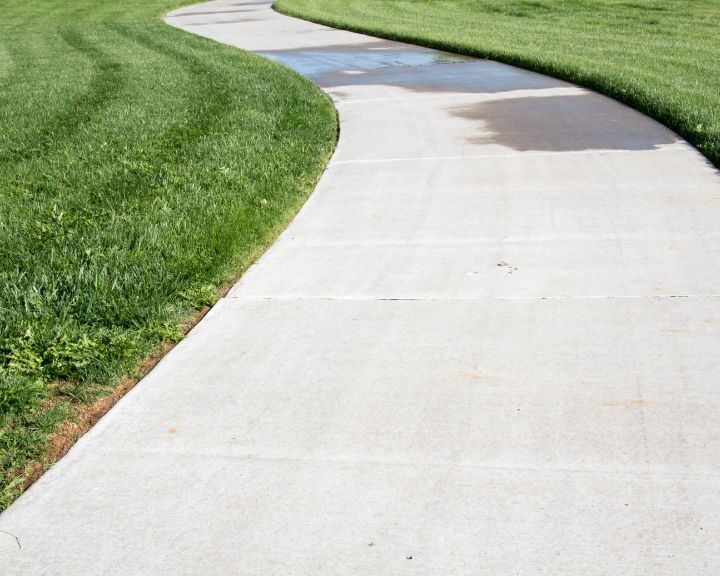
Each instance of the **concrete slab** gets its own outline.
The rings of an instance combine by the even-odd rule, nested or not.
[[[720,391],[720,231],[720,176],[699,154],[667,129],[614,101],[556,80],[492,62],[479,61],[322,27],[276,14],[266,1],[221,1],[185,8],[167,16],[171,25],[268,56],[307,75],[326,90],[338,107],[342,126],[339,146],[313,196],[281,238],[194,330],[75,447],[0,518],[0,572],[4,575],[206,575],[505,574],[695,576],[720,572]]]
[[[641,563],[647,573],[677,573],[689,566],[698,574],[713,561],[712,536],[720,527],[712,505],[717,497],[717,469],[719,402],[710,375],[718,372],[716,323],[720,321],[718,299],[390,301],[263,300],[225,299],[185,341],[3,517],[3,526],[21,539],[22,553],[5,546],[4,573],[79,574],[220,574],[395,573],[412,557],[411,574],[537,572],[539,567],[561,574],[602,573],[595,563],[607,554],[602,570],[624,573]]]
[[[393,162],[392,169],[379,170],[376,162],[334,164],[329,167],[307,205],[316,217],[296,219],[283,236],[283,240],[313,244],[439,242],[448,240],[493,242],[565,239],[569,241],[624,237],[647,240],[666,238],[671,245],[674,238],[715,234],[713,224],[720,216],[720,200],[712,180],[688,188],[687,181],[698,174],[687,174],[687,157],[682,154],[666,154],[660,167],[656,161],[657,154],[642,152],[629,157],[623,154],[543,155],[523,156],[522,166],[533,178],[517,178],[517,157],[425,160],[426,169],[418,169],[418,160]],[[609,188],[615,191],[610,202],[606,192]],[[641,178],[627,177],[631,174],[643,174]]]

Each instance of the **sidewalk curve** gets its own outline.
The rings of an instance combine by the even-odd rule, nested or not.
[[[312,197],[277,242],[181,343],[53,468],[0,517],[0,575],[392,576],[410,575],[695,576],[720,574],[720,175],[699,153],[665,127],[613,100],[553,78],[503,65],[328,28],[274,13],[268,1],[217,1],[177,10],[167,16],[168,24],[270,57],[309,77],[333,98],[342,124],[338,147]]]

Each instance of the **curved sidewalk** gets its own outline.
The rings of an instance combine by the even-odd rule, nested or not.
[[[220,1],[179,9],[166,18],[171,25],[273,58],[309,77],[332,97],[342,128],[336,152],[310,200],[275,244],[193,331],[48,473],[0,517],[0,575],[392,576],[412,575],[698,576],[720,574],[720,176],[696,151],[658,123],[603,96],[548,77],[503,65],[332,29],[276,14],[268,1]]]

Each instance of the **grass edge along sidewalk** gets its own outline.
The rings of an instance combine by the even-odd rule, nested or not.
[[[608,95],[658,120],[690,142],[716,166],[720,168],[720,41],[720,0],[645,0],[638,2],[623,0],[361,0],[277,0],[273,7],[281,13],[338,28],[503,62],[563,79]]]
[[[329,100],[306,79],[269,60],[174,29],[162,21],[162,15],[179,4],[178,0],[36,0],[5,0],[0,21],[0,347],[0,510],[4,508],[137,380],[187,329],[282,231],[311,192],[333,150],[337,132],[336,114]]]

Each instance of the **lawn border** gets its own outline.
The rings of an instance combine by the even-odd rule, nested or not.
[[[295,75],[311,85],[313,89],[327,101],[334,114],[335,133],[327,155],[313,181],[298,199],[297,206],[279,221],[265,243],[260,244],[228,281],[217,288],[213,304],[191,312],[181,325],[179,339],[159,342],[155,350],[140,360],[133,370],[120,376],[109,392],[95,396],[89,404],[74,400],[67,408],[68,414],[45,439],[42,455],[27,462],[22,468],[12,469],[8,475],[9,499],[4,507],[0,505],[0,514],[9,507],[53,466],[71,450],[73,446],[127,394],[147,376],[203,319],[228,293],[249,269],[269,250],[303,208],[315,190],[337,148],[340,132],[338,111],[330,97],[314,83],[290,68],[278,63],[274,63],[286,73]],[[170,24],[165,19],[175,10],[205,4],[210,0],[179,0],[176,6],[155,16],[165,25],[181,34],[193,34]],[[223,46],[227,45],[214,39],[201,37],[208,42]],[[236,47],[230,48],[258,56],[254,52]]]

